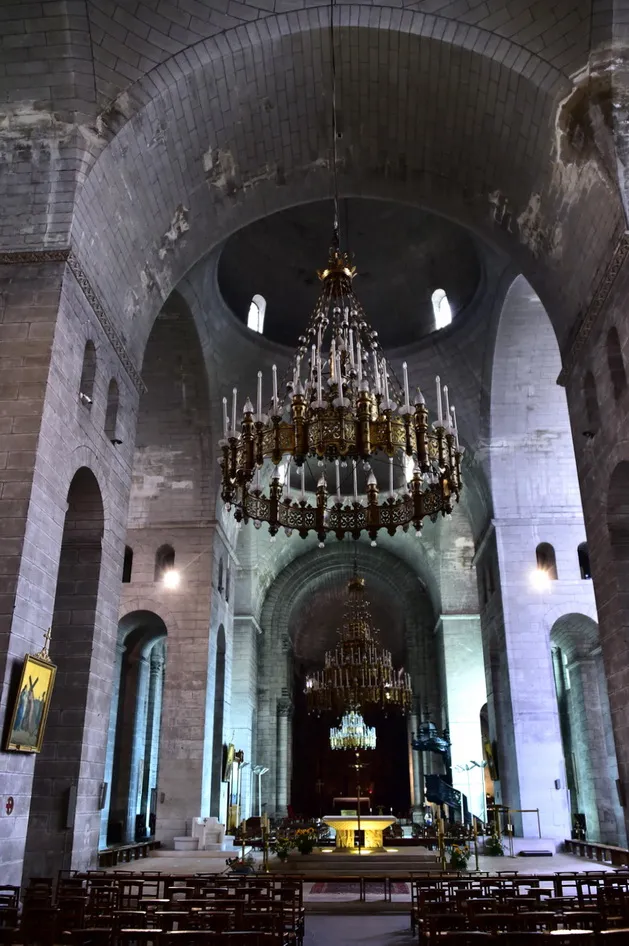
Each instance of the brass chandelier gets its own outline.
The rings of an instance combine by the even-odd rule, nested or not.
[[[412,524],[419,533],[424,518],[449,514],[461,490],[461,456],[455,409],[449,405],[447,388],[436,377],[437,417],[431,425],[420,388],[411,396],[406,362],[403,366],[403,383],[399,384],[353,289],[356,266],[341,248],[337,172],[337,128],[334,17],[335,0],[330,0],[330,47],[332,72],[331,161],[334,201],[333,238],[326,267],[317,273],[321,282],[320,295],[305,332],[301,335],[285,381],[279,386],[277,367],[273,366],[271,404],[263,402],[262,371],[258,372],[256,405],[247,397],[241,412],[234,387],[230,416],[226,397],[223,401],[223,437],[221,441],[222,499],[240,522],[268,523],[272,537],[282,528],[290,535],[294,530],[303,538],[315,532],[321,546],[329,534],[357,539],[366,532],[374,543],[381,528],[391,534]],[[378,480],[372,467],[374,462],[389,468]]]
[[[394,670],[391,652],[380,647],[374,636],[369,605],[364,596],[365,580],[355,575],[348,583],[347,604],[339,642],[334,651],[326,652],[324,667],[307,677],[305,687],[308,710],[312,712],[335,711],[340,715],[348,709],[357,710],[367,707],[380,707],[386,710],[407,712],[411,708],[412,695],[410,675],[402,669]]]
[[[330,727],[330,745],[333,750],[352,750],[356,751],[376,748],[376,727],[368,727],[361,714],[355,710],[351,710],[343,716],[340,727]]]
[[[450,513],[461,489],[461,456],[455,408],[449,406],[448,389],[436,378],[438,419],[430,426],[424,397],[418,388],[411,404],[406,362],[403,366],[403,387],[399,386],[351,285],[357,270],[334,242],[326,268],[318,273],[323,287],[308,328],[301,337],[287,381],[280,392],[275,364],[272,370],[273,391],[270,407],[263,408],[262,371],[258,372],[257,406],[247,398],[241,416],[238,412],[237,389],[233,390],[231,419],[224,399],[222,454],[222,498],[240,522],[268,523],[271,536],[283,527],[288,535],[295,531],[303,538],[315,531],[321,545],[330,533],[342,540],[347,533],[357,540],[364,531],[374,541],[381,528],[393,536],[398,528],[407,531],[411,523],[418,532],[426,515],[432,519]],[[379,456],[388,461],[388,484],[379,483],[372,468],[373,459]],[[306,469],[309,459],[317,462],[316,488],[307,490]]]

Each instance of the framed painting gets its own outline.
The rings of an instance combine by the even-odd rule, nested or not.
[[[14,705],[5,747],[8,750],[27,752],[40,752],[44,734],[56,672],[56,666],[40,657],[26,654],[24,662],[17,697]]]

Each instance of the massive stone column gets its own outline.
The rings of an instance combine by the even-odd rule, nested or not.
[[[259,624],[252,615],[235,615],[234,620],[234,630],[232,676],[231,728],[234,734],[234,745],[245,752],[245,761],[250,764],[243,770],[241,817],[246,818],[250,817],[253,811],[251,794],[252,784],[252,769],[255,761],[255,736],[257,697],[257,683],[258,661],[257,657],[258,637],[261,631]]]
[[[482,768],[468,768],[472,762],[482,763],[483,755],[480,719],[480,711],[487,699],[480,624],[480,616],[465,614],[441,614],[436,631],[441,639],[447,704],[447,712],[451,743],[453,786],[467,796],[470,811],[478,817],[484,817],[484,785],[481,778]]]

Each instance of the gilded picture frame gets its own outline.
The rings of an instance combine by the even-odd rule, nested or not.
[[[29,752],[40,753],[56,675],[56,665],[38,656],[27,654],[25,656],[19,685],[13,708],[5,746],[5,751]]]

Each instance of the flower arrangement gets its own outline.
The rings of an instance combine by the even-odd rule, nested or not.
[[[294,845],[292,840],[287,837],[278,837],[271,847],[272,852],[282,861],[285,861]]]
[[[242,858],[242,857],[227,858],[226,863],[231,871],[235,873],[253,873],[255,868],[255,859],[251,853]]]
[[[490,835],[485,839],[483,851],[484,855],[489,856],[504,856],[504,848],[500,837],[494,828]]]
[[[300,853],[304,855],[312,853],[317,840],[317,832],[312,828],[304,828],[296,830],[294,837],[294,845]]]
[[[449,866],[451,869],[458,870],[463,870],[467,869],[467,864],[471,854],[469,847],[465,846],[453,845],[451,850]]]

